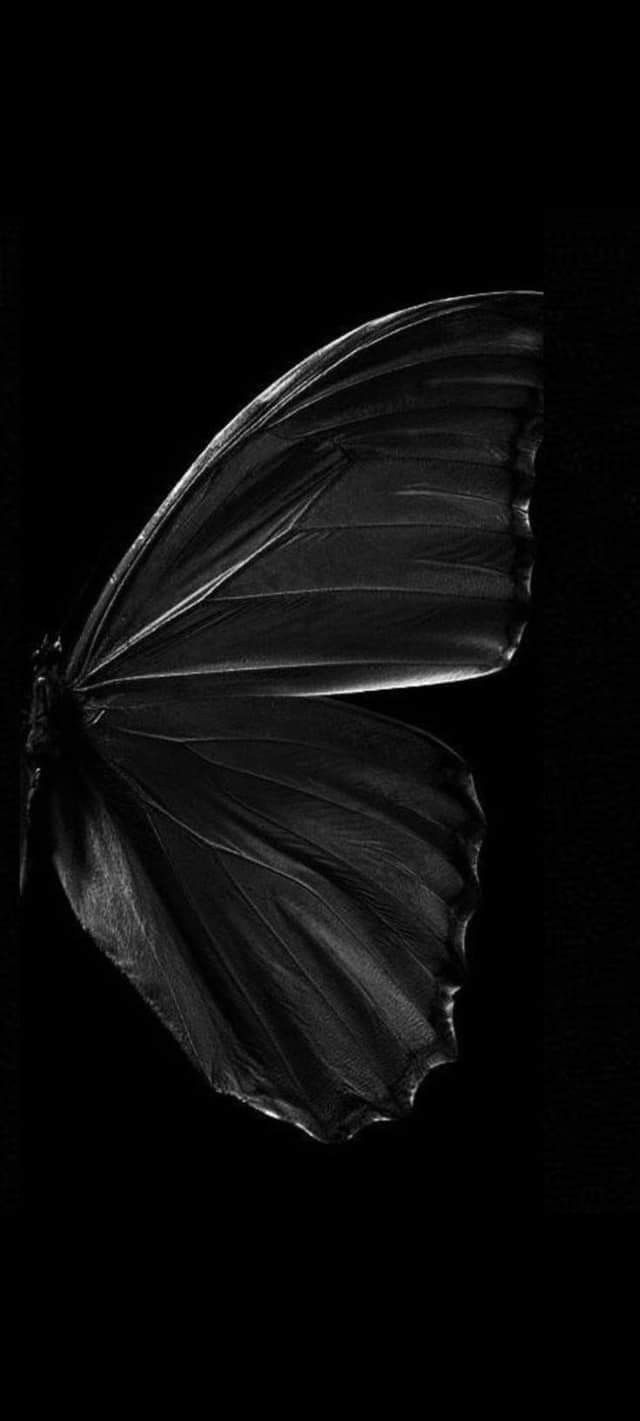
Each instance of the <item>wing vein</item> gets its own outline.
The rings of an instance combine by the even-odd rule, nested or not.
[[[234,885],[236,890],[284,950],[286,955],[294,964],[296,968],[325,1002],[329,1009],[342,1024],[345,1029],[360,1048],[362,1044],[361,1040],[336,1005],[323,989],[315,977],[297,960],[283,937],[260,910],[249,893],[244,890],[238,882],[228,866],[223,864],[228,876]],[[358,983],[360,990],[372,1000],[370,996]],[[351,974],[347,973],[353,983],[354,979]]]
[[[319,661],[307,661],[285,662],[273,664],[261,661],[245,666],[234,664],[218,667],[209,666],[194,668],[131,674],[91,683],[88,688],[91,692],[108,687],[115,687],[143,681],[154,681],[160,679],[180,679],[213,675],[222,675],[231,673],[235,676],[243,674],[253,674],[258,670],[295,670],[303,668],[338,666],[371,666],[371,657],[361,658],[346,658],[324,657]],[[384,666],[400,665],[406,666],[406,658],[395,658],[385,657]],[[477,668],[477,659],[463,662],[456,658],[455,664],[456,670],[466,667]],[[353,690],[344,694],[357,694]],[[317,692],[318,696],[323,696],[324,692]]]
[[[240,858],[247,862],[255,864],[267,872],[296,884],[305,892],[319,901],[368,956],[370,951],[368,945],[362,940],[353,927],[344,920],[333,904],[327,901],[321,893],[296,876],[263,861],[239,849],[224,845],[203,835],[175,815],[146,792],[142,786],[138,785],[138,792],[147,804],[176,824],[197,841],[205,844],[217,854],[224,854]],[[380,965],[380,969],[397,988],[397,984],[387,969]]]
[[[232,773],[257,779],[290,790],[304,797],[319,801],[349,814],[356,815],[382,825],[386,822],[384,816],[360,807],[354,808],[332,799],[323,792],[308,790],[273,776],[250,770],[243,766],[229,766],[203,755],[190,743],[186,743],[185,748],[205,763]],[[414,878],[426,890],[429,895],[438,899],[448,911],[450,905],[437,892],[426,885],[415,871],[404,866],[401,870]],[[283,826],[262,811],[258,812],[278,829]],[[312,845],[317,842],[296,830],[296,835],[306,842]],[[436,821],[423,814],[426,823],[433,824],[436,828],[440,827]],[[421,842],[420,836],[405,829],[411,836]],[[338,857],[333,851],[327,850],[334,859]]]
[[[232,792],[227,791],[229,798],[233,799],[238,804],[256,814],[266,823],[281,831],[283,826],[262,810],[255,810],[243,800]],[[340,863],[341,861],[337,853],[329,847],[322,846],[297,830],[291,831],[300,842],[308,844],[312,849],[324,851],[334,862]],[[408,954],[432,981],[435,975],[418,956],[405,940],[403,945]],[[375,915],[384,930],[386,925],[384,919],[370,901],[368,905]],[[421,887],[425,886],[417,874],[413,870],[405,869],[407,873],[414,877]],[[443,945],[446,941],[434,931],[433,936]],[[396,981],[386,968],[382,968],[391,982]],[[444,900],[440,900],[448,910],[449,906]],[[343,921],[337,913],[338,921]],[[431,895],[440,898],[435,892]]]
[[[257,1007],[246,988],[234,970],[228,958],[224,957],[224,967],[252,1012],[261,1025],[284,1064],[288,1075],[298,1087],[302,1088],[302,1084],[293,1069],[263,1014]],[[180,882],[181,889],[202,926],[209,941],[214,943],[207,923],[182,876]],[[168,862],[171,867],[171,858],[161,837],[156,828],[156,835]],[[231,880],[235,884],[233,877],[229,875],[224,862],[220,861],[221,866]],[[162,807],[157,804],[153,806],[162,812]],[[185,829],[189,827],[182,825]],[[173,815],[168,816],[173,819]]]

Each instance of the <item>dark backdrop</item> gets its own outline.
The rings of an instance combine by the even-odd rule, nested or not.
[[[103,1219],[115,1212],[209,1210],[232,1234],[247,1218],[289,1211],[302,1230],[330,1208],[357,1223],[410,1212],[423,1232],[444,1219],[473,1216],[518,1222],[540,1207],[535,1081],[541,945],[539,791],[541,765],[535,737],[540,612],[534,594],[534,615],[514,664],[503,674],[463,684],[362,698],[372,706],[432,732],[466,756],[490,826],[481,861],[482,902],[468,933],[468,980],[455,1002],[461,1060],[428,1075],[411,1116],[400,1123],[373,1126],[345,1146],[328,1147],[208,1090],[165,1031],[77,925],[51,870],[40,864],[24,909],[23,960],[26,1197],[61,1216]],[[44,631],[66,627],[67,640],[108,574],[157,504],[215,432],[253,396],[309,352],[363,321],[416,302],[473,291],[544,286],[539,217],[524,210],[471,223],[430,221],[418,242],[345,231],[328,241],[312,231],[222,231],[215,221],[169,233],[161,219],[144,223],[126,214],[47,217],[27,225],[25,249],[25,517],[24,662]],[[544,521],[544,487],[533,503],[533,522]]]
[[[639,773],[637,672],[640,614],[639,546],[640,542],[640,208],[558,208],[545,211],[545,374],[548,396],[545,429],[545,468],[552,470],[541,497],[539,584],[544,615],[544,670],[539,739],[544,761],[544,877],[543,1152],[545,1208],[549,1214],[637,1213],[640,1209],[640,975],[638,964]]]

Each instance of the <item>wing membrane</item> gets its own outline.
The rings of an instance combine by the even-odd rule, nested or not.
[[[512,653],[522,631],[531,562],[527,499],[541,427],[541,299],[534,293],[500,293],[427,304],[366,325],[313,356],[256,400],[213,441],[148,525],[111,580],[71,658],[70,679],[92,694],[196,675],[207,680],[211,694],[308,695],[408,685],[476,675],[498,669]]]

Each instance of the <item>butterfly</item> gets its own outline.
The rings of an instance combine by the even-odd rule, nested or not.
[[[470,771],[458,754],[428,734],[340,698],[348,694],[482,677],[508,665],[522,636],[530,595],[533,544],[528,507],[542,431],[542,295],[509,290],[429,302],[371,321],[310,356],[262,393],[215,437],[166,498],[121,559],[68,654],[59,637],[46,638],[35,654],[26,751],[24,882],[35,836],[45,841],[70,904],[83,927],[130,980],[212,1086],[323,1141],[344,1141],[372,1122],[406,1114],[428,1070],[457,1056],[452,1003],[464,980],[465,933],[478,896],[478,861],[485,823]]]

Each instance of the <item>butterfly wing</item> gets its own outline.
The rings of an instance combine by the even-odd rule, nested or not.
[[[340,701],[270,698],[229,701],[204,697],[194,689],[184,698],[170,693],[159,706],[134,695],[128,708],[98,720],[88,737],[120,780],[120,794],[95,794],[96,777],[84,797],[84,825],[78,858],[62,797],[55,811],[58,868],[76,914],[161,1016],[212,1085],[328,1141],[347,1137],[371,1120],[396,1117],[408,1108],[427,1069],[455,1056],[451,1000],[462,979],[464,927],[474,905],[482,817],[466,767],[454,753],[428,736]]]
[[[370,1120],[392,1117],[408,1107],[427,1068],[455,1054],[451,998],[460,982],[464,927],[473,906],[482,818],[468,773],[452,751],[423,735],[323,695],[491,673],[510,658],[523,628],[531,561],[527,503],[541,425],[541,301],[536,295],[515,293],[434,303],[374,322],[318,353],[260,397],[209,446],[129,550],[98,602],[71,657],[66,676],[85,719],[82,778],[72,789],[59,777],[52,804],[57,869],[78,917],[164,1019],[211,1083],[326,1140],[345,1138]]]
[[[534,293],[501,293],[427,304],[368,324],[317,353],[264,393],[212,441],[129,550],[90,618],[70,661],[69,677],[84,690],[98,695],[146,681],[151,695],[197,675],[214,695],[319,694],[411,685],[477,675],[498,669],[512,654],[523,628],[531,559],[527,505],[536,449],[541,436],[541,298]]]

